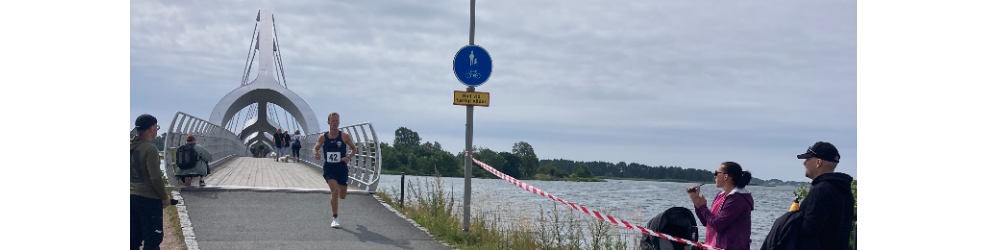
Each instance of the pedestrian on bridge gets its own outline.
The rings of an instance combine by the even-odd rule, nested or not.
[[[337,228],[341,228],[338,219],[338,195],[340,199],[346,199],[347,191],[348,169],[347,163],[355,156],[357,149],[350,135],[339,131],[340,117],[338,113],[334,112],[328,115],[329,132],[324,133],[319,138],[313,149],[313,153],[316,160],[324,159],[323,171],[323,175],[331,191],[331,204],[333,215],[333,220],[330,227]],[[347,147],[350,147],[350,156],[347,155]],[[332,132],[337,130],[337,134]],[[321,152],[323,156],[321,159]]]
[[[296,130],[293,135],[291,140],[292,142],[292,155],[296,163],[300,161],[300,157],[301,141],[302,137],[299,130]]]
[[[273,136],[274,143],[274,147],[276,152],[276,156],[275,161],[278,162],[278,158],[279,158],[285,155],[284,150],[284,137],[282,131],[283,130],[279,128]]]
[[[288,132],[288,130],[284,130],[282,135],[285,148],[285,154],[280,156],[286,156],[286,155],[290,157],[292,153],[290,151],[291,137]]]
[[[196,137],[192,135],[188,135],[186,138],[186,143],[196,151],[198,155],[198,160],[193,168],[186,169],[182,169],[178,167],[175,168],[175,176],[183,181],[185,186],[190,186],[192,181],[195,177],[199,177],[199,186],[204,187],[206,184],[203,179],[210,174],[210,166],[207,164],[213,160],[211,153],[206,149],[197,143]]]
[[[151,140],[157,136],[159,126],[155,117],[144,113],[135,120],[135,128],[138,134],[132,138],[130,144],[130,167],[131,171],[130,186],[130,249],[137,250],[142,246],[144,250],[159,250],[163,237],[163,208],[172,204],[166,192],[158,151]]]

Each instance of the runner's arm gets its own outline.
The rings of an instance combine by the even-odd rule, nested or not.
[[[320,135],[317,142],[314,146],[313,151],[314,156],[318,156],[316,157],[318,158],[319,151],[325,141],[326,134],[324,133],[322,134],[320,134]]]
[[[353,139],[349,134],[345,133],[343,134],[345,141],[351,150],[350,154],[346,157],[353,158],[357,153],[357,148],[354,143]]]

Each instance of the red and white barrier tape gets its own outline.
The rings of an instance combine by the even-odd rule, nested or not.
[[[650,230],[638,225],[633,225],[626,221],[614,218],[614,216],[602,214],[597,211],[586,208],[564,200],[535,187],[511,177],[472,157],[466,151],[465,153],[478,165],[500,178],[520,187],[525,190],[551,199],[571,207],[576,210],[618,226],[622,226],[631,230],[677,242],[700,247],[706,250],[724,250],[718,248],[664,234]]]

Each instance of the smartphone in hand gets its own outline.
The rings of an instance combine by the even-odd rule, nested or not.
[[[702,185],[703,186],[705,184],[699,184],[699,185],[687,188],[687,192],[689,193],[693,193],[698,192],[698,191]]]
[[[173,205],[177,205],[179,201],[175,199],[170,199],[170,204]]]

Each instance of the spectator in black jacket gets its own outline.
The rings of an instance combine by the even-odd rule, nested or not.
[[[274,158],[275,162],[278,162],[278,158],[279,158],[285,155],[284,148],[285,147],[284,140],[284,136],[282,132],[282,129],[278,128],[273,136],[274,147],[276,152],[276,158]]]
[[[806,153],[798,155],[797,159],[805,159],[804,164],[806,171],[805,176],[813,180],[812,186],[806,198],[800,203],[800,208],[803,212],[801,227],[799,233],[799,243],[818,242],[818,247],[806,247],[827,250],[847,250],[849,246],[849,240],[853,225],[855,200],[851,191],[852,177],[844,173],[834,172],[840,159],[839,151],[831,143],[820,141],[807,149]]]

